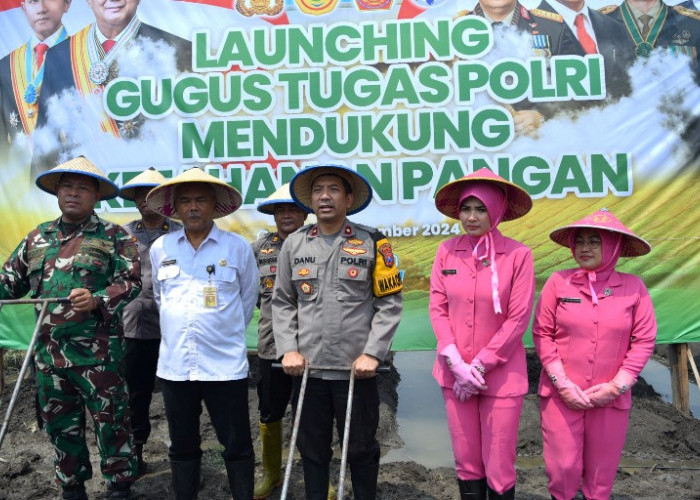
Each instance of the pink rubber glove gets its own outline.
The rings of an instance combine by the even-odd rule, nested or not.
[[[588,395],[575,383],[568,379],[565,372],[561,361],[555,361],[543,368],[558,392],[560,397],[568,408],[576,410],[583,410],[593,408],[593,406]]]
[[[607,406],[621,395],[628,391],[636,381],[634,377],[623,369],[620,369],[613,379],[609,382],[596,385],[584,391],[594,405],[598,407]]]
[[[455,395],[460,402],[464,402],[470,398],[476,392],[471,392],[468,387],[463,385],[456,381],[453,386],[453,391]]]
[[[469,391],[474,393],[488,388],[485,384],[485,380],[480,372],[479,367],[483,370],[483,366],[480,361],[476,360],[470,365],[464,362],[455,344],[450,344],[439,353],[446,357],[446,361],[453,373],[457,382],[466,387]]]

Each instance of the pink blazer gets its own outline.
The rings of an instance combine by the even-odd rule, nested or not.
[[[522,395],[528,391],[526,360],[522,337],[529,324],[534,296],[534,275],[532,254],[529,248],[512,239],[504,237],[497,229],[493,232],[499,281],[499,296],[503,313],[496,315],[493,306],[490,267],[484,261],[476,262],[472,255],[472,249],[468,236],[464,235],[447,240],[439,246],[432,269],[430,295],[430,318],[437,340],[438,353],[446,346],[452,343],[456,344],[463,359],[469,363],[476,357],[481,360],[486,370],[485,378],[488,389],[480,392],[489,396],[506,397]],[[453,387],[454,377],[443,356],[438,354],[433,370],[433,376],[442,387]]]
[[[569,379],[585,390],[594,385],[610,381],[621,367],[637,378],[653,352],[657,329],[652,302],[647,290],[641,279],[636,276],[613,271],[604,290],[598,294],[598,306],[593,304],[586,277],[577,277],[566,283],[576,269],[554,272],[544,286],[536,308],[533,330],[533,340],[543,367],[560,358]],[[555,395],[557,391],[543,371],[540,378],[538,394],[544,397]],[[627,392],[611,403],[612,407],[626,409],[631,408],[631,392]]]

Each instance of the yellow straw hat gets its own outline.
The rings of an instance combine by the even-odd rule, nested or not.
[[[119,189],[117,185],[108,178],[103,172],[84,156],[80,156],[53,168],[39,175],[36,180],[36,185],[45,192],[56,195],[59,181],[64,174],[75,174],[84,175],[99,181],[99,190],[100,200],[105,200],[113,198],[117,195]]]
[[[153,167],[150,168],[141,173],[122,186],[122,187],[119,191],[119,196],[127,200],[134,201],[137,188],[148,188],[149,190],[160,185],[166,181],[165,177]]]
[[[351,215],[359,212],[368,206],[372,198],[372,189],[368,181],[362,176],[353,170],[343,166],[335,165],[318,165],[305,168],[297,173],[292,179],[290,183],[290,191],[293,198],[298,204],[305,208],[308,212],[312,212],[311,205],[311,188],[314,180],[323,175],[334,175],[340,177],[349,183],[353,196],[353,202],[347,211],[347,215]]]
[[[259,212],[270,215],[274,215],[274,212],[276,205],[285,204],[293,204],[295,205],[305,212],[309,212],[307,208],[302,206],[295,202],[290,193],[290,183],[286,183],[281,186],[266,199],[258,204],[257,209]]]
[[[146,201],[149,208],[158,213],[167,217],[179,218],[177,216],[174,197],[178,186],[189,183],[203,183],[210,184],[215,190],[216,202],[214,218],[224,217],[236,211],[242,205],[242,196],[236,189],[225,182],[205,172],[200,167],[193,167],[154,188],[148,193]]]

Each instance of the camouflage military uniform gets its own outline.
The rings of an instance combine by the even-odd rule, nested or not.
[[[68,304],[50,304],[41,326],[34,356],[37,368],[37,388],[42,417],[56,452],[55,464],[57,484],[68,486],[83,482],[93,476],[85,440],[85,423],[84,404],[93,417],[103,476],[111,482],[122,482],[136,475],[136,460],[132,457],[127,414],[127,395],[120,363],[122,356],[121,329],[121,310],[140,290],[140,266],[135,242],[121,227],[99,218],[93,213],[84,224],[65,237],[60,219],[41,224],[23,240],[4,265],[0,278],[0,299],[19,298],[30,292],[33,298],[67,297],[74,288],[88,288],[100,302],[99,308],[90,312],[77,312]]]

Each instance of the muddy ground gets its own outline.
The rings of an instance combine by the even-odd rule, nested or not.
[[[641,380],[633,389],[634,400],[627,440],[613,493],[613,499],[700,499],[700,420],[680,414],[672,406],[661,401],[650,386]],[[52,449],[45,434],[36,429],[32,404],[32,387],[26,383],[9,426],[9,432],[0,451],[0,500],[51,499],[59,497],[59,491],[53,482]],[[530,352],[528,359],[531,375],[531,392],[526,397],[519,430],[516,499],[549,499],[542,459],[542,443],[539,425],[538,401],[534,391],[538,367],[535,357]],[[458,499],[454,470],[450,468],[429,469],[415,462],[381,463],[378,498],[403,500],[424,499]],[[138,480],[133,487],[133,497],[139,499],[171,499],[170,473],[167,457],[168,435],[161,394],[156,392],[152,406],[153,433],[145,449],[145,458],[149,465],[148,473]],[[223,464],[219,455],[220,449],[205,411],[202,420],[204,485],[199,498],[214,500],[230,498]],[[401,375],[392,369],[391,373],[381,375],[382,400],[379,436],[384,452],[402,447],[395,416],[398,398],[396,390]],[[257,395],[251,382],[249,397],[252,431],[258,458],[260,445],[257,421]],[[289,498],[304,498],[300,464],[297,457],[292,475]],[[86,484],[90,498],[99,498],[105,489],[98,474]],[[89,442],[95,471],[100,470],[93,438]],[[4,417],[12,387],[3,394],[1,410]],[[339,457],[331,464],[337,484]],[[352,498],[348,472],[346,498]],[[289,436],[291,427],[288,414],[285,433]],[[279,499],[279,490],[269,498]]]

